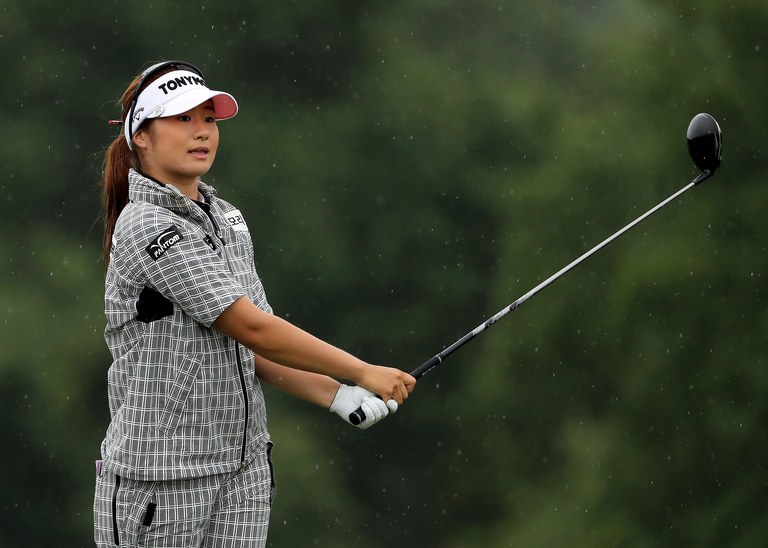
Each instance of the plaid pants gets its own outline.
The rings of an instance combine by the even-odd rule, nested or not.
[[[118,476],[107,471],[97,475],[94,505],[94,534],[97,547],[125,546],[130,547],[199,548],[260,548],[266,545],[269,518],[275,486],[270,443],[266,452],[243,464],[240,470],[225,474],[169,481],[142,481]]]

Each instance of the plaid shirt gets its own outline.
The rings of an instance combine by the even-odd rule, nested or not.
[[[269,440],[263,394],[254,372],[252,351],[213,329],[210,324],[235,300],[245,295],[266,312],[272,312],[255,269],[251,237],[239,210],[217,197],[214,189],[200,182],[199,189],[206,201],[203,208],[171,185],[165,186],[132,170],[129,175],[129,204],[122,210],[115,228],[105,286],[106,340],[113,358],[108,374],[108,390],[111,421],[102,445],[104,468],[119,475],[144,480],[169,480],[235,471],[255,453],[263,450]]]

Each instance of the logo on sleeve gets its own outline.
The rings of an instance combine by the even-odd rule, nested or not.
[[[175,225],[171,225],[157,236],[146,248],[146,251],[153,260],[157,260],[170,248],[182,239],[183,239],[183,236]]]
[[[247,226],[243,217],[239,209],[234,210],[225,214],[225,216],[231,227],[233,229],[237,231],[248,231]]]

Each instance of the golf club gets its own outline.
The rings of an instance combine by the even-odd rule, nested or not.
[[[691,120],[687,132],[687,145],[690,156],[701,173],[687,185],[619,230],[542,282],[468,333],[415,369],[411,374],[417,379],[438,365],[448,356],[557,279],[596,252],[690,189],[712,176],[718,171],[721,161],[722,136],[720,127],[715,119],[707,113],[699,113]],[[360,407],[348,416],[351,423],[357,425],[365,419],[365,415]]]

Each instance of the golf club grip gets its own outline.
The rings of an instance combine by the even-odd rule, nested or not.
[[[431,358],[414,370],[411,374],[414,378],[419,379],[424,374],[442,361],[441,355],[436,355]],[[360,424],[365,420],[366,416],[361,407],[359,407],[349,415],[349,421],[356,426]]]
[[[362,407],[358,407],[354,412],[350,413],[349,420],[353,425],[357,426],[361,424],[365,420],[366,416],[362,409]]]

